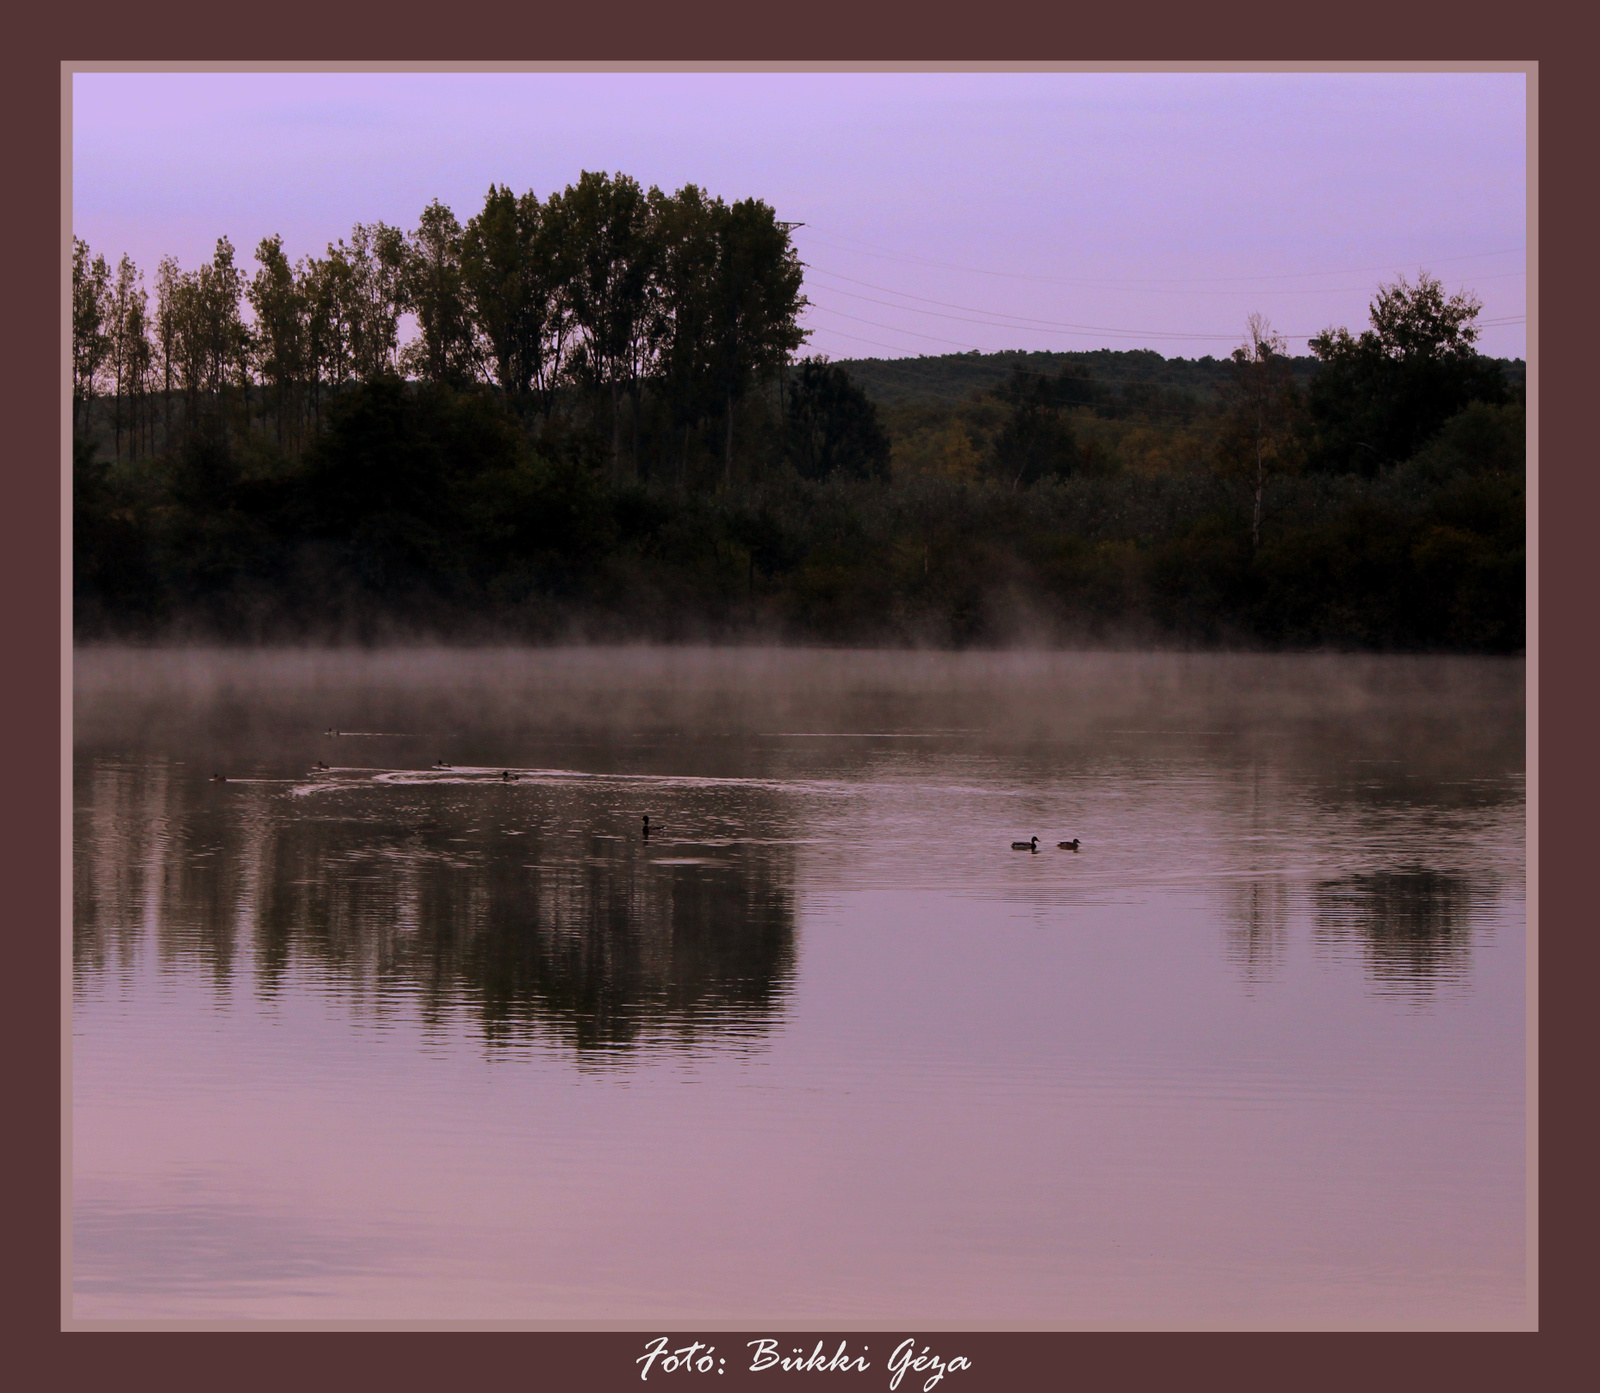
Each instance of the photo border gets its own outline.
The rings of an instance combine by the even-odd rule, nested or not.
[[[1576,435],[1577,372],[1588,348],[1569,294],[1547,324],[1538,313],[1539,274],[1579,284],[1578,242],[1591,237],[1581,178],[1537,190],[1541,156],[1555,169],[1585,170],[1585,132],[1592,124],[1576,69],[1583,46],[1554,24],[1519,28],[1518,46],[1540,56],[1530,74],[1530,139],[1529,340],[1529,842],[1530,988],[1542,954],[1541,923],[1558,924],[1558,971],[1545,975],[1542,1013],[1530,1012],[1530,1127],[1539,1116],[1535,1069],[1542,1051],[1553,1097],[1586,1096],[1577,1004],[1592,912],[1577,880],[1578,841],[1594,818],[1580,776],[1594,766],[1592,621],[1593,547],[1584,536],[1599,487]],[[43,1312],[45,1286],[65,1291],[60,1210],[49,1201],[68,1168],[64,1151],[53,1167],[29,1146],[6,1158],[19,1193],[44,1191],[45,1203],[19,1206],[19,1253],[47,1272],[55,1259],[62,1282],[16,1282],[14,1305],[29,1331],[27,1361],[39,1351],[62,1386],[156,1370],[173,1388],[313,1376],[313,1386],[353,1376],[417,1388],[468,1368],[549,1387],[632,1387],[640,1335],[537,1333],[527,1340],[447,1345],[428,1333],[401,1346],[366,1335],[332,1344],[295,1333],[255,1349],[244,1372],[221,1334],[148,1333],[143,1340],[61,1338],[61,1306]],[[1066,1334],[942,1335],[929,1342],[973,1357],[975,1368],[946,1387],[1024,1388],[1042,1380],[1126,1384],[1187,1381],[1205,1367],[1244,1383],[1390,1381],[1449,1378],[1470,1388],[1552,1374],[1574,1336],[1584,1260],[1568,1223],[1546,1235],[1539,1334],[1513,1345],[1503,1338],[1463,1345],[1446,1335],[1300,1335],[1291,1351],[1284,1335],[1136,1335],[1090,1342]],[[16,757],[26,795],[6,808],[6,842],[20,870],[13,913],[28,977],[46,970],[43,925],[61,922],[69,852],[70,548],[65,539],[71,472],[23,467],[18,474],[13,532],[4,557],[18,667],[4,699],[15,731],[60,730],[60,741],[20,739]],[[193,66],[228,67],[197,55],[259,46],[259,13],[114,20],[94,5],[73,9],[72,29],[114,49],[187,53]],[[794,67],[739,60],[739,52],[780,51],[797,38],[778,14],[762,34],[746,22],[727,27],[658,15],[643,20],[635,52],[720,54],[720,62],[588,61],[563,66],[595,70]],[[81,40],[36,18],[18,48],[8,100],[16,129],[37,130],[41,108],[65,112],[60,54]],[[62,399],[59,361],[28,354],[12,335],[5,350],[16,402],[24,404],[20,461],[60,458],[63,421],[38,404]],[[1578,1193],[1575,1168],[1587,1158],[1585,1104],[1544,1118],[1557,1144],[1531,1154],[1530,1196],[1564,1215]],[[1173,46],[1259,54],[1324,45],[1310,18],[1251,31],[1250,14],[1175,31]],[[877,22],[836,6],[857,51],[957,50],[971,42],[968,14],[921,16],[909,45],[896,18]],[[1028,26],[1028,48],[1115,50],[1149,42],[1150,17],[1121,22],[1039,17]],[[594,52],[616,43],[617,19],[538,19],[525,34],[502,34],[495,46],[544,45],[547,51]],[[1387,50],[1427,51],[1440,45],[1432,20],[1371,6],[1339,14],[1343,32],[1359,32],[1362,13]],[[44,1067],[18,1071],[19,1133],[60,1135],[60,1075]],[[21,208],[55,187],[64,209],[71,195],[58,148],[44,138],[20,141]],[[307,9],[282,11],[284,27],[350,52],[374,41],[369,26]],[[1241,62],[1116,64],[1142,70],[1310,70],[1479,66],[1414,62],[1282,63],[1259,57]],[[71,1028],[48,992],[27,993],[15,1015],[20,1040]],[[25,325],[63,311],[59,287],[47,277],[18,278]],[[1039,68],[1044,64],[907,62],[817,63],[830,68]],[[43,230],[31,225],[8,232],[32,261],[43,255]],[[56,607],[39,601],[41,574],[56,579]],[[1499,47],[1508,41],[1496,25],[1476,46]],[[1548,770],[1540,754],[1545,747],[1562,751]],[[392,1323],[384,1330],[459,1328]],[[53,251],[71,243],[65,218]],[[659,1332],[716,1340],[718,1332]],[[367,66],[331,61],[313,66],[335,69]]]

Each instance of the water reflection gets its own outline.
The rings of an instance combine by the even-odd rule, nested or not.
[[[1427,993],[1445,981],[1463,981],[1469,977],[1473,928],[1480,919],[1487,919],[1497,888],[1493,882],[1420,868],[1355,875],[1315,884],[1312,893],[1315,933],[1323,949],[1337,953],[1352,944],[1361,951],[1369,978],[1380,992],[1406,994]]]
[[[75,694],[73,1106],[74,1308],[80,1317],[622,1320],[641,1327],[800,1314],[821,1323],[1160,1321],[1521,1320],[1525,1250],[1522,887],[1525,845],[1520,664],[1123,655],[657,654],[628,652],[87,655]]]
[[[790,988],[795,955],[794,862],[780,807],[749,815],[769,832],[759,843],[734,841],[696,815],[693,798],[679,798],[684,828],[643,840],[621,804],[638,795],[614,782],[531,778],[500,786],[483,777],[386,785],[363,772],[307,789],[287,779],[207,783],[164,763],[92,759],[81,770],[74,963],[79,988],[132,975],[147,942],[164,970],[199,970],[225,993],[245,980],[261,998],[273,998],[308,975],[340,993],[354,1011],[380,1017],[405,1001],[433,1026],[468,1014],[491,1045],[547,1037],[584,1051],[712,1040],[721,1049],[744,1049],[772,1028]],[[773,801],[771,793],[748,789],[743,801]]]
[[[1226,956],[1238,973],[1248,994],[1278,974],[1286,960],[1289,940],[1290,894],[1288,883],[1279,877],[1239,881],[1227,886],[1223,892],[1224,944]]]
[[[337,988],[355,1012],[383,1016],[400,998],[435,1022],[465,1011],[494,1042],[546,1031],[583,1050],[682,1037],[713,1021],[724,1040],[769,1029],[793,975],[798,848],[809,887],[938,889],[1057,906],[1158,885],[1205,884],[1220,916],[1224,957],[1247,993],[1280,976],[1304,933],[1334,953],[1348,943],[1385,990],[1466,974],[1476,910],[1521,874],[1522,715],[1518,665],[1091,655],[755,655],[630,651],[452,655],[97,654],[79,667],[75,958],[82,983],[183,967],[215,988],[282,996],[295,973]],[[1037,830],[1049,852],[1030,873],[991,850]],[[1054,860],[1054,839],[1085,835],[1085,856]],[[638,821],[650,810],[665,826],[646,845]],[[522,761],[516,781],[497,778],[503,760]]]

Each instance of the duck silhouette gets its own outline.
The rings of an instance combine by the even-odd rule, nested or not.
[[[515,781],[519,776],[509,771],[503,771],[500,777],[503,782]]]
[[[1075,838],[1069,841],[1062,841],[1058,843],[1058,848],[1076,851],[1079,849],[1079,839]]]
[[[1010,847],[1014,850],[1024,850],[1036,853],[1038,840],[1037,836],[1033,836],[1029,841],[1013,841]]]
[[[215,773],[210,777],[210,781],[215,782],[226,782],[228,777],[220,773]]]
[[[318,760],[315,767],[321,770],[325,770],[329,768],[324,761]]]

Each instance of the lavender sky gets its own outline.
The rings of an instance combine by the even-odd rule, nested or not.
[[[544,195],[594,168],[670,189],[692,182],[728,199],[759,196],[791,222],[806,271],[808,350],[842,358],[1024,349],[1152,348],[1169,357],[1227,353],[1257,310],[1302,353],[1307,337],[1332,324],[1363,328],[1376,284],[1423,268],[1482,299],[1483,352],[1526,357],[1526,83],[1522,73],[654,73],[76,73],[73,78],[73,231],[113,261],[126,251],[150,279],[163,254],[193,268],[227,235],[248,274],[259,239],[280,232],[291,258],[321,253],[360,220],[410,227],[435,196],[467,220],[493,181]]]

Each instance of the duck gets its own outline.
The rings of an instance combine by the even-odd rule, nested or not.
[[[315,767],[320,770],[325,770],[329,767],[325,762],[318,760]]]
[[[220,773],[215,773],[210,777],[210,781],[215,782],[226,782],[228,777]]]
[[[433,765],[433,768],[438,769],[448,769],[453,767],[441,758],[436,760]]]
[[[1033,852],[1037,852],[1037,847],[1038,839],[1036,835],[1027,841],[1013,841],[1010,846],[1014,850],[1025,850]]]
[[[502,772],[500,777],[503,782],[515,781],[519,776],[507,770]]]
[[[1058,843],[1058,848],[1070,850],[1076,852],[1079,848],[1079,839],[1075,838],[1069,841],[1062,841]]]

